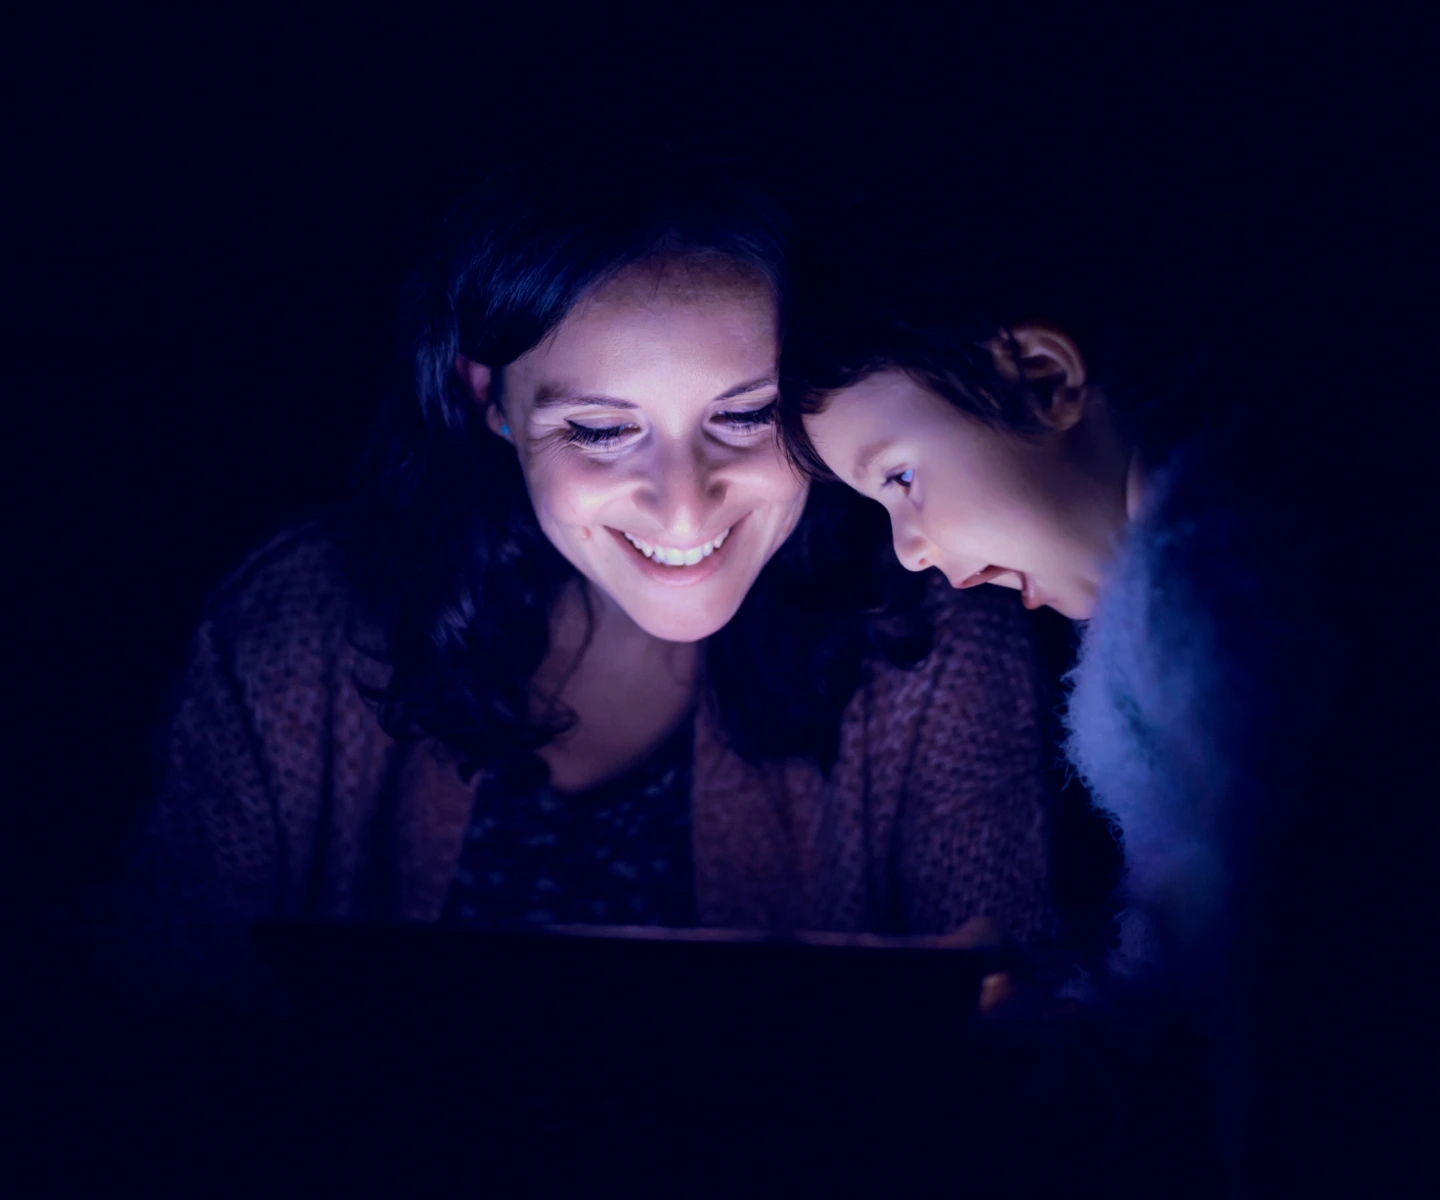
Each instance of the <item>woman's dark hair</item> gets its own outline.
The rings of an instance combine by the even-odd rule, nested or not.
[[[1089,376],[1100,383],[1125,432],[1147,461],[1160,462],[1172,446],[1216,415],[1213,404],[1199,402],[1199,383],[1209,356],[1195,328],[1154,304],[1152,294],[1126,294],[1116,262],[1105,276],[1094,276],[1052,247],[1040,248],[1018,231],[1009,238],[990,221],[974,231],[912,212],[901,216],[857,206],[824,226],[795,255],[796,292],[782,362],[781,429],[791,459],[816,479],[833,478],[806,435],[802,417],[824,411],[834,393],[885,370],[900,370],[989,427],[1027,438],[1042,433],[1041,398],[1018,369],[1008,376],[999,370],[989,346],[997,342],[1019,360],[1010,330],[1024,322],[1050,323],[1074,335],[1086,357]]]
[[[722,258],[755,272],[773,291],[782,322],[788,309],[787,224],[781,207],[757,175],[710,156],[659,149],[597,155],[555,154],[548,162],[518,161],[488,176],[447,212],[433,249],[409,279],[402,296],[396,377],[372,429],[342,532],[353,578],[385,640],[383,655],[393,668],[387,687],[369,690],[386,731],[398,738],[432,737],[453,756],[463,777],[525,759],[566,728],[565,713],[540,722],[532,718],[530,684],[549,647],[549,614],[576,573],[539,528],[514,449],[492,433],[453,369],[457,353],[500,371],[551,334],[581,297],[632,265],[691,256]],[[836,753],[839,719],[874,649],[911,661],[924,652],[926,634],[918,620],[894,620],[913,600],[902,571],[886,569],[887,531],[840,489],[817,488],[795,533],[769,563],[732,622],[715,636],[707,658],[711,700],[732,746],[752,761],[806,754],[827,766]],[[853,559],[856,546],[883,564],[872,573]]]

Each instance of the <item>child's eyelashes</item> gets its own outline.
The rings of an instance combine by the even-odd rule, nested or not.
[[[885,486],[895,485],[908,492],[914,478],[914,470],[909,468],[889,475],[884,479]]]

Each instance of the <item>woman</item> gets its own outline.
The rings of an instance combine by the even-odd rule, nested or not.
[[[896,585],[883,571],[854,570],[854,553],[885,549],[872,520],[837,488],[808,491],[775,439],[778,352],[787,292],[784,232],[771,201],[731,174],[670,156],[501,171],[446,219],[443,243],[407,290],[398,385],[378,424],[357,500],[341,515],[288,532],[248,560],[216,594],[197,634],[168,733],[163,788],[138,834],[128,893],[144,911],[143,968],[219,986],[243,964],[246,925],[269,916],[538,924],[581,922],[942,933],[982,916],[1022,942],[1048,933],[1044,698],[1025,614],[1002,602]]]
[[[792,453],[818,478],[838,478],[888,512],[897,556],[913,572],[935,571],[958,592],[990,583],[1085,624],[1067,712],[1069,758],[1124,839],[1119,939],[1105,973],[1076,980],[1067,994],[1103,1001],[1132,1040],[1173,1012],[1205,1038],[1220,1098],[1220,1143],[1236,1178],[1257,1186],[1267,1168],[1300,1169],[1293,1155],[1342,1112],[1359,1119],[1333,1085],[1360,1060],[1356,1040],[1316,1042],[1318,1013],[1360,1012],[1354,984],[1329,980],[1323,1006],[1295,986],[1326,977],[1336,949],[1328,933],[1367,911],[1371,929],[1395,915],[1376,899],[1365,821],[1350,820],[1355,797],[1401,776],[1403,692],[1387,674],[1396,645],[1372,625],[1347,630],[1344,614],[1364,611],[1364,579],[1336,574],[1339,548],[1381,545],[1393,525],[1363,426],[1336,423],[1342,437],[1321,436],[1334,416],[1293,356],[1275,357],[1286,373],[1189,369],[1157,352],[1158,340],[1138,344],[1132,361],[1094,333],[1086,344],[1007,297],[977,258],[945,257],[938,238],[921,256],[892,251],[866,270],[852,254],[841,273],[813,269],[787,346],[782,421]],[[1303,396],[1306,437],[1297,438],[1292,408],[1276,423],[1262,401]],[[1168,1120],[1148,1096],[1134,1106],[1141,1142]],[[1336,871],[1365,886],[1336,890]],[[1098,356],[1118,365],[1096,374]]]

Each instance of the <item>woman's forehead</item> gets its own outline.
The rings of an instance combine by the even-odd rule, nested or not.
[[[759,285],[744,290],[714,289],[676,294],[658,300],[652,283],[637,293],[615,292],[573,312],[547,341],[512,365],[511,383],[531,395],[597,392],[618,396],[676,388],[719,396],[739,383],[775,375],[779,341],[773,304]]]
[[[725,303],[756,308],[772,315],[776,308],[772,287],[757,269],[724,255],[705,253],[653,259],[630,265],[583,297],[576,311],[610,308],[622,310],[703,303]]]
[[[579,302],[541,348],[551,353],[580,350],[609,342],[625,346],[639,341],[674,338],[714,340],[736,338],[767,341],[772,351],[776,340],[776,305],[767,287],[758,278],[700,279],[687,275],[642,273],[618,277]]]

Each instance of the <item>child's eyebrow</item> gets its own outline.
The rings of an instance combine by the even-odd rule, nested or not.
[[[857,479],[865,478],[876,459],[890,448],[893,443],[893,439],[888,439],[884,441],[873,443],[860,449],[855,460],[855,474]]]

